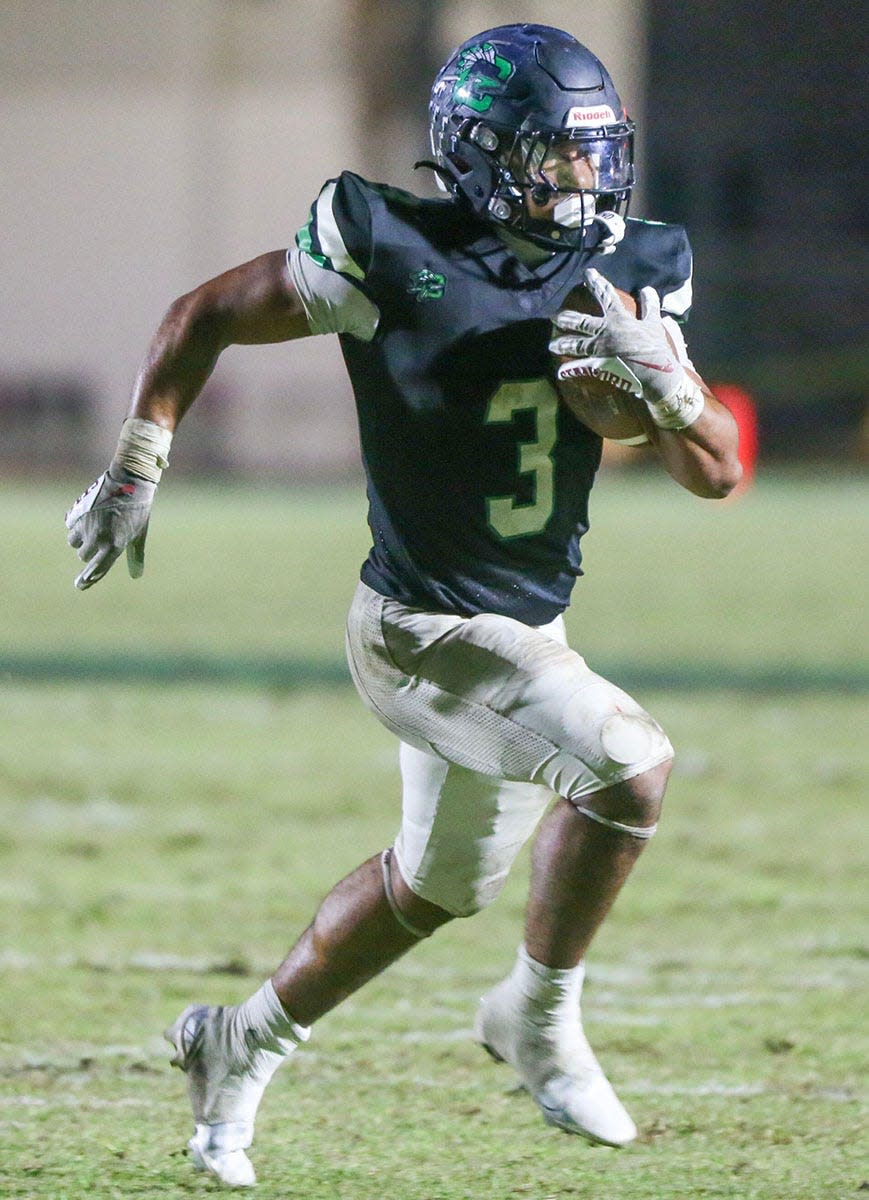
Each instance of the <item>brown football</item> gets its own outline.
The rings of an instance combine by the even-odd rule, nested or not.
[[[594,376],[579,376],[572,378],[563,378],[556,381],[556,387],[560,398],[576,417],[601,437],[619,440],[643,436],[645,430],[638,415],[642,403],[607,379]],[[602,316],[599,306],[584,284],[573,289],[564,302],[563,308]],[[636,316],[638,304],[630,294],[619,289],[614,290],[627,311]],[[571,359],[565,356],[560,362],[567,362]]]

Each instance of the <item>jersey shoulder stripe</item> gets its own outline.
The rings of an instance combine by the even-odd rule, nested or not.
[[[348,171],[337,178],[327,181],[311,208],[308,221],[296,234],[296,246],[319,265],[358,281],[364,280],[370,263],[371,253],[371,216],[367,198],[361,186],[362,181]]]

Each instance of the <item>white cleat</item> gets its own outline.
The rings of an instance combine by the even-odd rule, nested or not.
[[[217,1131],[227,1127],[198,1124],[194,1135],[187,1143],[192,1162],[196,1170],[210,1173],[226,1186],[233,1187],[250,1187],[256,1185],[256,1177],[254,1169],[243,1147],[225,1150],[219,1149]]]
[[[522,1083],[538,1105],[548,1123],[597,1143],[619,1148],[636,1139],[637,1129],[603,1072],[582,1030],[579,1012],[579,977],[571,1002],[551,1012],[535,1013],[520,1009],[516,990],[509,977],[482,998],[475,1021],[474,1034],[476,1040],[498,1061],[505,1061],[515,1069]]]
[[[192,1005],[185,1009],[164,1035],[176,1050],[171,1062],[185,1072],[196,1131],[188,1144],[194,1168],[208,1172],[229,1187],[248,1187],[256,1184],[255,1171],[245,1152],[252,1142],[256,1112],[266,1085],[286,1055],[263,1049],[255,1049],[241,1058],[232,1052],[231,1023],[233,1008]]]

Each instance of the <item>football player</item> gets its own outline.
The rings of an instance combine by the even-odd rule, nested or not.
[[[513,1068],[549,1123],[612,1147],[630,1143],[637,1131],[583,1036],[579,1004],[587,948],[657,823],[673,752],[664,730],[633,698],[594,672],[566,642],[562,617],[577,578],[601,440],[558,401],[558,365],[618,357],[635,380],[647,435],[671,476],[699,496],[724,497],[740,477],[734,423],[691,366],[677,324],[690,306],[691,254],[682,228],[625,218],[633,181],[633,129],[604,65],[568,33],[521,23],[488,30],[459,46],[436,76],[430,106],[433,168],[447,195],[430,201],[345,173],[325,185],[290,250],[268,253],[205,283],[173,303],[152,340],[111,465],[66,515],[70,541],[85,564],[75,585],[90,588],[125,550],[131,575],[141,575],[149,514],[175,429],[225,347],[337,332],[358,407],[372,540],[348,618],[347,647],[351,673],[365,705],[400,739],[402,814],[395,842],[335,886],[270,980],[240,1006],[186,1008],[166,1033],[188,1081],[195,1128],[189,1145],[194,1164],[236,1187],[256,1181],[248,1156],[258,1103],[273,1072],[325,1013],[450,919],[469,916],[495,899],[520,848],[536,830],[523,943],[508,975],[481,1000],[476,1040]],[[599,317],[571,311],[564,299],[583,280],[599,302]],[[612,285],[639,296],[639,320],[619,305]]]

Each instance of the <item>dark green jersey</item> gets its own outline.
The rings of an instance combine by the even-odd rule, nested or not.
[[[588,499],[601,453],[601,440],[560,405],[553,383],[553,360],[548,350],[551,320],[589,262],[576,253],[557,253],[536,268],[521,264],[492,227],[465,215],[452,200],[423,200],[346,173],[327,185],[296,242],[314,261],[345,276],[368,297],[380,316],[370,341],[342,333],[341,344],[357,403],[373,545],[360,575],[372,589],[416,607],[462,613],[495,612],[535,625],[547,623],[566,607],[581,565],[580,540],[588,528]],[[628,292],[650,283],[664,296],[686,297],[690,286],[691,252],[682,228],[629,220],[627,234],[614,254],[594,257],[594,266]]]

